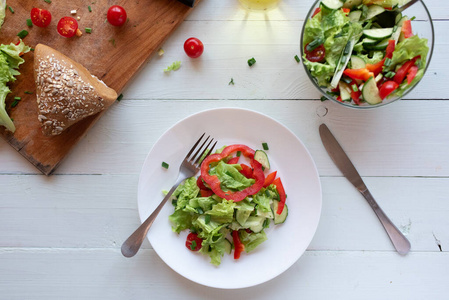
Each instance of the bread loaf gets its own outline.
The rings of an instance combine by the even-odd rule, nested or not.
[[[35,48],[34,66],[38,111],[38,119],[42,126],[42,130],[45,135],[58,135],[74,124],[87,117],[96,114],[112,105],[117,98],[117,93],[89,72],[86,68],[54,49],[42,44],[38,44]]]

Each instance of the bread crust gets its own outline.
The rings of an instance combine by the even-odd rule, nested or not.
[[[38,44],[35,48],[34,69],[34,73],[36,88],[38,111],[38,119],[41,123],[43,133],[48,136],[60,134],[69,127],[87,117],[106,109],[114,103],[117,98],[117,93],[96,77],[92,75],[85,67],[54,49],[42,44]]]

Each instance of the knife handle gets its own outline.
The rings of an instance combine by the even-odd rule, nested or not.
[[[195,1],[196,0],[177,0],[180,2],[190,7],[194,7]]]
[[[404,255],[409,252],[411,247],[410,243],[406,237],[402,233],[392,222],[379,206],[372,195],[368,189],[360,192],[365,198],[369,204],[376,214],[378,218],[384,227],[391,241],[399,254]]]

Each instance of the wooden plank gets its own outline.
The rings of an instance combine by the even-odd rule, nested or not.
[[[262,285],[244,289],[232,290],[219,290],[197,285],[177,274],[164,264],[152,250],[145,250],[132,259],[122,258],[118,249],[14,249],[0,249],[0,289],[5,299],[129,299],[205,299],[298,299],[298,295],[303,299],[325,300],[330,299],[438,299],[449,292],[447,281],[449,277],[449,270],[446,266],[449,260],[449,253],[413,253],[405,258],[392,252],[322,251],[309,251],[286,272]]]
[[[54,1],[50,4],[42,3],[42,7],[51,10],[53,21],[48,28],[27,27],[25,20],[29,18],[31,9],[36,4],[26,0],[16,0],[14,4],[14,14],[7,12],[0,39],[1,43],[10,43],[20,30],[25,28],[31,33],[23,40],[33,48],[37,43],[46,44],[58,50],[81,64],[119,93],[134,75],[165,40],[182,22],[191,9],[175,0],[154,0],[149,2],[133,0],[115,2],[126,8],[129,20],[123,27],[117,28],[105,22],[104,16],[110,4],[104,1],[92,2],[92,12],[89,12],[85,1],[75,0]],[[35,91],[33,72],[33,52],[23,55],[26,62],[20,69],[21,75],[11,86],[12,92],[6,102],[8,108],[14,96],[22,96],[23,100],[9,114],[14,120],[16,131],[13,135],[2,127],[0,133],[12,147],[18,151],[44,174],[50,174],[96,121],[100,118],[101,114],[87,118],[56,137],[46,137],[41,133],[40,124],[37,119],[36,95],[22,95],[24,90]],[[77,9],[77,15],[81,18],[79,22],[81,29],[88,27],[92,28],[92,34],[85,34],[79,38],[65,39],[57,33],[56,24],[61,17],[69,15],[72,9]]]
[[[314,1],[282,0],[281,1],[277,9],[271,10],[267,12],[249,12],[241,7],[238,0],[231,0],[229,1],[206,1],[186,19],[190,21],[202,21],[207,20],[220,21],[238,21],[245,20],[245,24],[255,20],[266,20],[270,22],[281,20],[304,20],[308,12]],[[434,20],[449,19],[449,4],[445,1],[436,1],[426,0],[425,3],[430,12],[430,13]],[[409,9],[405,12],[411,16],[417,15]]]
[[[2,200],[0,204],[0,229],[0,247],[80,248],[117,248],[139,224],[137,209],[137,175],[87,175],[54,176],[50,179],[41,175],[32,176],[0,175],[0,191],[2,191]],[[449,178],[427,178],[375,177],[364,178],[368,186],[381,206],[393,221],[410,239],[413,251],[439,252],[438,240],[444,252],[449,251],[449,233],[446,229],[449,225],[449,203],[446,196],[449,192]],[[323,207],[320,223],[316,235],[309,248],[315,250],[338,250],[393,251],[393,247],[375,215],[362,197],[344,177],[322,177]],[[149,244],[146,240],[143,248],[150,248]]]
[[[148,67],[143,69],[127,87],[123,93],[126,99],[182,99],[186,100],[197,99],[207,100],[212,99],[249,99],[253,100],[266,99],[290,99],[295,100],[320,99],[321,94],[309,80],[302,65],[295,62],[294,55],[300,55],[300,37],[303,21],[256,21],[240,22],[218,21],[188,21],[183,26],[183,31],[175,32],[163,45],[166,54],[149,62]],[[445,66],[449,63],[449,59],[445,53],[449,52],[449,46],[445,37],[449,29],[449,22],[437,20],[435,24],[435,50],[429,68],[420,84],[404,98],[409,99],[448,99],[444,78],[449,78],[449,71]],[[205,43],[205,51],[200,59],[189,59],[183,52],[182,46],[188,35],[195,35]],[[164,74],[163,69],[176,60],[182,60],[182,68],[171,74]],[[252,56],[258,62],[249,69],[247,61]],[[235,85],[228,85],[232,77]]]
[[[445,177],[449,176],[449,161],[445,159],[449,145],[449,131],[446,130],[449,111],[449,101],[400,101],[383,108],[366,111],[356,111],[342,107],[330,102],[283,100],[243,101],[224,100],[220,101],[212,100],[190,101],[124,100],[106,112],[105,116],[89,133],[74,150],[73,154],[61,166],[55,174],[139,174],[146,156],[159,137],[170,127],[183,118],[202,110],[220,107],[240,107],[258,111],[276,119],[293,131],[305,144],[311,153],[322,176],[341,176],[321,144],[317,127],[323,122],[327,123],[348,153],[363,176],[428,176]],[[1,173],[36,173],[23,160],[0,141],[0,159]]]

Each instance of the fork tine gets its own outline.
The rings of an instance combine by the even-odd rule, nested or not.
[[[186,160],[188,158],[195,149],[202,139],[204,137],[205,133],[204,132],[201,136],[193,146],[190,150],[186,156]]]
[[[208,149],[211,144],[214,140],[213,137],[209,142],[205,149],[202,152],[200,156],[196,159],[194,163],[197,164],[199,164],[200,160],[204,154]],[[217,142],[218,141],[216,141],[212,148],[208,153],[209,154],[204,157],[206,157],[211,153]]]
[[[210,150],[206,156],[205,157],[205,158],[212,154],[214,149],[217,144],[218,141],[215,141],[215,142],[212,146]],[[204,159],[203,160],[204,162]]]
[[[189,162],[194,162],[197,156],[202,150],[207,141],[209,140],[210,136],[210,134],[198,149],[194,155],[193,154],[191,158],[189,158]],[[201,157],[200,155],[199,157]]]

